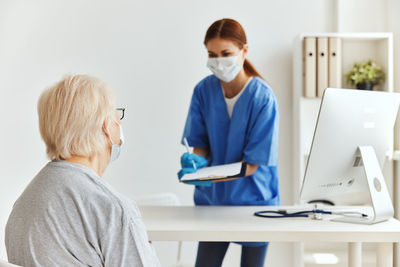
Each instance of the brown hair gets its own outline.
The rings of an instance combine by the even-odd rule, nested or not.
[[[208,29],[206,33],[204,41],[205,46],[212,39],[217,38],[228,39],[232,41],[241,49],[243,48],[244,44],[247,44],[246,34],[243,28],[240,23],[232,19],[226,18],[214,22]],[[251,76],[255,76],[262,77],[250,62],[245,58],[244,65],[244,70],[247,75]]]

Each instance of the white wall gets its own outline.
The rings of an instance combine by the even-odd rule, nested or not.
[[[370,32],[387,31],[388,20],[387,19],[388,12],[390,12],[390,7],[388,10],[388,0],[337,0],[337,30],[341,32]]]
[[[46,162],[44,146],[40,138],[37,125],[36,102],[42,90],[58,80],[66,73],[89,73],[104,79],[115,89],[119,105],[126,107],[126,117],[123,122],[126,144],[119,160],[109,167],[105,178],[120,191],[131,197],[146,194],[168,191],[176,192],[184,204],[192,204],[192,187],[177,183],[176,173],[179,168],[179,155],[185,151],[179,143],[193,87],[203,77],[209,73],[205,65],[207,55],[202,42],[207,27],[215,20],[224,17],[231,17],[240,21],[246,30],[250,47],[249,58],[274,89],[280,106],[281,117],[279,162],[281,193],[284,204],[292,204],[291,179],[291,80],[292,74],[291,57],[293,40],[300,32],[327,32],[336,29],[336,22],[334,18],[335,1],[306,0],[262,1],[254,0],[244,1],[232,0],[214,1],[210,0],[196,1],[185,0],[157,1],[140,0],[128,1],[80,1],[76,0],[62,1],[43,0],[39,1],[2,0],[0,4],[0,148],[0,240],[4,240],[4,227],[13,203],[28,183]],[[291,247],[287,244],[273,244],[268,255],[269,266],[290,266]],[[160,243],[157,248],[165,267],[173,261],[170,246]],[[225,261],[225,266],[238,266],[238,248],[234,247]],[[190,262],[194,257],[194,243],[186,247],[185,260]],[[5,247],[0,241],[0,258],[5,258]]]

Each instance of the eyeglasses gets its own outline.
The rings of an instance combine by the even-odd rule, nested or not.
[[[125,108],[116,108],[117,111],[120,119],[121,121],[124,117],[125,111]]]

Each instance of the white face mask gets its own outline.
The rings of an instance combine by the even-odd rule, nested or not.
[[[242,68],[242,64],[241,66],[238,61],[238,56],[232,56],[230,57],[226,57],[208,58],[207,65],[207,66],[213,73],[216,77],[225,82],[231,82],[238,74]]]
[[[120,139],[121,143],[120,145],[116,144],[113,144],[113,143],[109,134],[109,138],[110,140],[112,145],[110,158],[110,162],[112,162],[117,159],[118,159],[123,145],[124,143],[124,137],[122,128],[121,124],[118,124],[120,129]]]

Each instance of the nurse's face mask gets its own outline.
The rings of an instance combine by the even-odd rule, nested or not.
[[[227,57],[218,57],[208,58],[207,65],[207,66],[213,73],[216,77],[225,82],[231,82],[238,74],[241,70],[243,66],[243,63],[239,63],[239,55],[244,51],[242,50],[241,50],[238,55]],[[240,58],[242,62],[242,57],[240,57]]]

